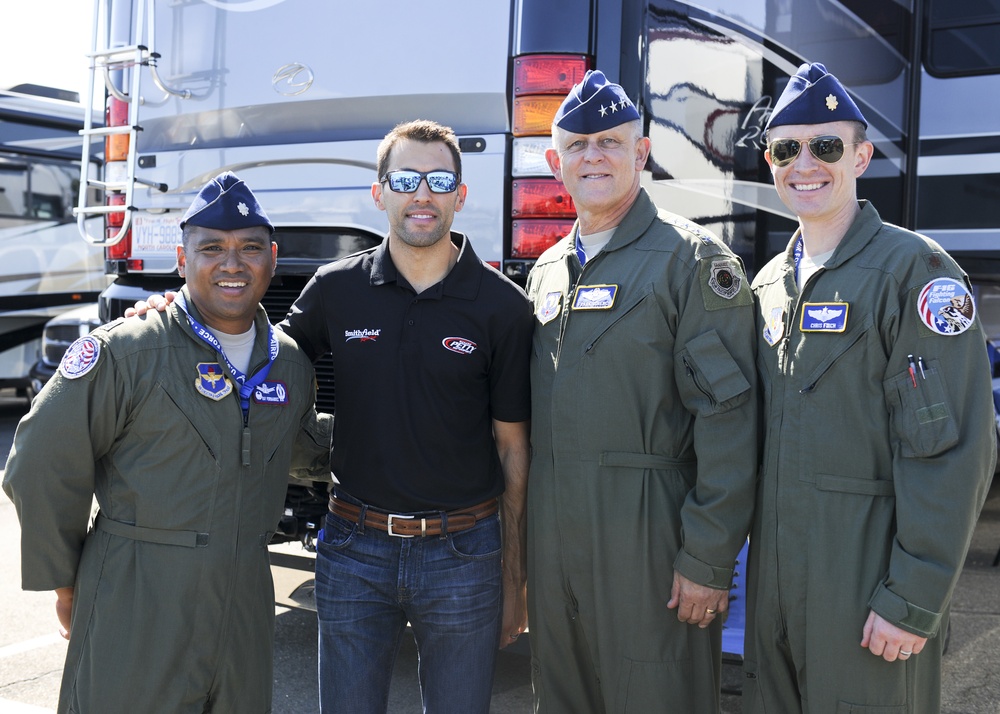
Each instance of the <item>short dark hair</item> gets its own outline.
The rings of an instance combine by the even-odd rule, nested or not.
[[[427,143],[441,142],[445,144],[452,154],[456,171],[461,181],[461,154],[457,138],[454,132],[451,128],[429,120],[414,120],[397,125],[387,134],[379,145],[377,151],[377,173],[380,180],[388,170],[391,150],[402,140],[410,140]]]

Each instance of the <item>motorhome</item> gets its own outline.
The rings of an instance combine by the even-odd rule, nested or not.
[[[544,162],[553,113],[573,84],[594,67],[623,85],[638,107],[654,148],[641,180],[658,205],[708,226],[742,257],[750,273],[784,246],[793,229],[792,217],[776,197],[763,156],[762,130],[775,99],[801,62],[821,61],[844,81],[869,120],[877,155],[859,188],[887,220],[925,232],[954,254],[973,278],[989,336],[1000,336],[1000,125],[996,120],[1000,106],[1000,7],[995,0],[502,0],[461,4],[443,0],[319,3],[308,0],[96,0],[92,87],[107,104],[107,127],[86,126],[84,154],[103,141],[106,162],[103,183],[80,182],[79,222],[86,240],[105,249],[107,268],[116,281],[102,296],[103,318],[115,317],[141,296],[178,285],[174,259],[178,219],[204,181],[223,170],[237,171],[256,191],[277,228],[279,272],[265,301],[273,319],[279,320],[317,265],[381,241],[387,223],[370,198],[377,142],[396,122],[423,117],[451,125],[460,137],[469,198],[454,227],[470,235],[478,254],[516,281],[523,281],[535,258],[573,225],[573,204]],[[310,538],[309,505],[325,511],[323,494],[295,493],[284,532]],[[320,408],[332,410],[335,398],[332,370],[320,363]],[[96,233],[84,224],[101,215],[107,224]],[[96,203],[87,199],[88,186],[103,189]]]
[[[40,354],[41,336],[46,321],[77,304],[95,301],[106,284],[102,251],[79,240],[72,210],[76,204],[81,173],[96,178],[98,166],[92,158],[81,162],[79,133],[84,123],[84,109],[74,98],[52,89],[33,85],[19,85],[9,90],[0,90],[0,387],[12,388],[29,397],[34,391],[29,373]]]

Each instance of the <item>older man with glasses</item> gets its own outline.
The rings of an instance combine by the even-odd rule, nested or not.
[[[926,237],[883,223],[872,204],[857,199],[857,179],[868,169],[875,148],[867,138],[868,123],[841,83],[820,64],[803,64],[787,84],[767,124],[767,158],[780,199],[798,218],[799,226],[785,250],[765,266],[752,283],[758,306],[758,363],[764,402],[765,446],[748,570],[748,615],[744,712],[861,712],[928,713],[940,711],[940,676],[949,604],[994,467],[996,438],[986,345],[967,275],[941,247]]]

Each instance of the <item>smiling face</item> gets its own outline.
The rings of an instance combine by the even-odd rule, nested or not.
[[[583,233],[588,234],[615,227],[631,206],[639,191],[641,173],[649,153],[650,141],[641,136],[641,125],[637,122],[628,122],[595,134],[576,134],[557,128],[553,131],[553,148],[546,151],[546,159],[555,177],[562,181],[577,207]]]
[[[241,334],[250,328],[258,305],[268,288],[276,266],[277,245],[272,242],[270,232],[266,226],[257,226],[229,231],[189,225],[185,230],[184,244],[177,248],[178,272],[185,280],[193,302],[208,328],[230,334]]]
[[[388,181],[372,184],[372,195],[377,207],[387,213],[390,240],[397,240],[411,247],[418,248],[433,246],[450,233],[455,213],[459,212],[464,204],[468,187],[461,183],[456,191],[449,193],[432,193],[426,180],[421,180],[416,191],[412,193],[401,193],[390,190]],[[410,170],[424,173],[438,170],[457,172],[458,168],[447,145],[439,141],[428,142],[410,139],[402,139],[392,148],[388,159],[386,173],[398,170]]]
[[[815,125],[783,125],[771,128],[768,133],[768,144],[776,139],[791,138],[801,140],[801,150],[792,162],[782,167],[775,166],[769,151],[765,152],[765,158],[771,169],[776,189],[781,200],[802,222],[833,221],[857,211],[857,180],[867,168],[873,153],[873,145],[867,141],[857,142],[856,125],[852,122],[841,121]],[[826,135],[838,136],[845,142],[844,156],[834,164],[825,163],[814,156],[806,145],[809,138]]]

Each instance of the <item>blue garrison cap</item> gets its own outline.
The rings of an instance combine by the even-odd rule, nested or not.
[[[594,134],[640,118],[636,108],[620,85],[609,82],[600,70],[589,70],[582,81],[574,86],[557,111],[553,123],[561,129],[578,134]]]
[[[844,87],[836,77],[828,72],[822,63],[801,64],[789,81],[773,109],[765,130],[781,125],[800,125],[819,124],[838,121],[857,121],[863,123],[867,129],[868,124],[857,105],[851,98]]]
[[[206,183],[194,200],[180,222],[181,229],[187,224],[222,230],[231,230],[259,226],[265,226],[273,233],[274,228],[254,195],[244,181],[231,172],[224,172]]]

